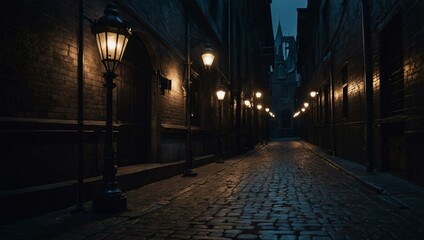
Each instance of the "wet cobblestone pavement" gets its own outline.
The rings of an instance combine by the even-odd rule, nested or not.
[[[327,163],[314,154],[301,143],[293,140],[293,142],[273,142],[248,157],[229,160],[222,164],[211,164],[197,169],[199,176],[195,178],[183,178],[179,176],[164,180],[127,193],[130,210],[120,215],[99,217],[88,212],[68,219],[58,220],[50,227],[58,229],[32,235],[35,238],[43,236],[51,239],[297,239],[301,240],[348,239],[424,239],[423,222],[413,217],[367,188],[358,181]],[[73,222],[72,227],[62,227],[68,222]],[[14,228],[10,226],[9,233]],[[3,229],[0,233],[8,232]]]

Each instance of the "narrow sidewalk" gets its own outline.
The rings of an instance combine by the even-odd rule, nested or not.
[[[366,166],[350,161],[334,156],[329,155],[320,148],[307,142],[301,140],[300,142],[318,156],[330,164],[350,175],[372,190],[379,194],[381,198],[390,203],[403,210],[418,220],[424,223],[424,188],[411,182],[409,182],[399,177],[397,177],[388,173],[375,170],[374,172],[370,173],[366,171]]]

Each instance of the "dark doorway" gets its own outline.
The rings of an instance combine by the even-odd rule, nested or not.
[[[150,141],[151,97],[150,93],[151,83],[151,75],[152,69],[146,48],[140,39],[134,36],[130,39],[122,64],[119,80],[117,83],[117,120],[120,126],[117,139],[118,143],[117,148],[118,165],[123,166],[146,162],[150,161],[149,155]]]
[[[397,14],[384,28],[380,35],[380,88],[380,108],[382,119],[389,119],[381,124],[382,164],[383,169],[403,175],[406,171],[405,136],[405,126],[403,118],[399,116],[404,114],[404,81],[403,58],[402,20],[401,15]]]
[[[405,156],[406,156],[405,148],[406,149],[405,143],[404,128],[404,122],[395,122],[393,123],[387,123],[382,125],[382,160],[383,158],[382,166],[383,170],[390,171],[398,175],[403,176],[405,175],[407,165]]]
[[[387,25],[380,34],[380,80],[381,92],[380,97],[381,102],[380,105],[382,117],[390,117],[404,113],[404,81],[403,58],[403,53],[402,26],[401,17],[398,13]]]
[[[292,111],[289,109],[284,109],[281,113],[281,125],[283,129],[287,128],[291,128],[292,126]]]

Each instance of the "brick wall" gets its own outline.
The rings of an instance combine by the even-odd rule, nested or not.
[[[2,2],[2,26],[4,30],[2,35],[1,60],[0,116],[2,121],[1,135],[3,152],[0,189],[3,190],[75,179],[76,175],[77,137],[76,130],[77,108],[77,8],[75,1],[23,1],[13,2]],[[148,79],[153,90],[151,94],[152,100],[145,103],[159,102],[159,106],[147,107],[146,118],[150,119],[154,113],[156,121],[181,125],[185,124],[184,94],[182,90],[184,68],[185,34],[185,17],[184,8],[181,1],[163,1],[161,5],[156,1],[139,1],[125,2],[121,1],[118,5],[121,16],[130,22],[135,33],[133,37],[142,37],[150,55],[143,58],[155,59],[161,64],[151,64],[148,70],[152,72],[154,68],[173,81],[170,94],[160,95],[156,94],[158,85],[154,78]],[[102,75],[103,69],[89,22],[84,21],[84,118],[86,123],[85,146],[85,173],[87,177],[99,175],[102,167],[103,137],[101,131],[104,125],[105,113],[105,90]],[[114,90],[114,121],[116,125],[116,139],[123,139],[118,114],[118,108],[131,106],[118,106],[124,79],[135,74],[128,72],[118,72],[117,86]],[[85,1],[84,14],[90,18],[96,19],[102,16],[107,1]],[[154,23],[154,32],[148,32],[143,21]],[[136,163],[151,161],[147,153],[144,158],[129,162]],[[165,44],[157,38],[172,39],[170,46]],[[143,135],[146,142],[157,133]],[[129,164],[128,160],[118,160],[118,165]],[[157,125],[145,120],[145,124],[155,125],[155,131],[160,131]],[[118,146],[118,157],[122,148]],[[154,145],[153,150],[161,149]],[[150,155],[159,157],[156,152]],[[170,161],[180,160],[173,157]],[[157,138],[155,144],[160,144]]]
[[[24,0],[20,1],[2,1],[0,7],[2,31],[0,49],[0,150],[3,154],[0,164],[0,191],[76,179],[77,171],[77,120],[78,106],[77,81],[77,1],[71,0],[56,1],[52,0]],[[116,5],[122,18],[129,21],[133,31],[130,41],[140,45],[133,47],[135,54],[126,54],[116,80],[113,103],[114,136],[119,166],[149,162],[165,162],[181,160],[185,157],[186,117],[185,91],[186,57],[186,15],[190,15],[193,37],[211,41],[217,53],[218,66],[228,75],[228,54],[226,46],[228,28],[226,11],[219,11],[212,15],[207,12],[212,2],[202,0],[198,6],[195,2],[189,13],[185,4],[191,1],[145,0],[141,1],[131,0],[127,1],[119,0]],[[84,21],[84,119],[85,123],[84,168],[86,178],[102,174],[105,110],[105,89],[102,75],[103,69],[89,21]],[[204,71],[199,57],[204,44],[192,49],[192,67],[199,76],[199,122],[194,129],[194,151],[197,156],[215,153],[216,108],[215,89],[222,76],[216,71]],[[249,26],[254,3],[240,2],[241,8],[234,9],[240,22],[244,22],[249,28],[243,29],[243,36],[247,36],[248,41],[238,36],[236,43],[242,43],[243,49],[259,48],[251,53],[256,62],[261,60],[254,53],[258,55],[262,36],[256,36]],[[84,15],[91,19],[97,19],[103,15],[104,8],[109,1],[101,0],[84,1]],[[227,146],[235,147],[234,121],[234,105],[227,104],[224,111],[229,137]],[[172,89],[161,95],[159,79],[155,72],[172,81]],[[256,73],[257,69],[246,69],[240,75],[253,79],[261,75]],[[236,60],[248,62],[244,53],[234,52],[241,57]],[[217,1],[221,10],[227,6],[227,1]]]
[[[380,0],[370,2],[371,53],[372,57],[374,113],[373,132],[374,147],[373,158],[378,168],[387,170],[416,182],[423,183],[424,163],[418,157],[423,153],[419,146],[424,140],[423,132],[424,126],[423,122],[424,108],[422,95],[423,89],[423,64],[424,59],[423,28],[423,20],[420,16],[424,9],[424,4],[420,1],[406,1]],[[307,37],[313,45],[302,64],[307,69],[303,74],[305,93],[313,88],[319,89],[329,82],[329,71],[332,71],[334,81],[336,144],[335,149],[338,156],[361,163],[366,164],[364,133],[365,119],[365,94],[362,37],[362,18],[361,1],[319,1],[309,3],[311,9],[309,23],[313,25],[314,33]],[[391,40],[383,39],[381,33],[389,23],[398,13],[402,22],[402,43],[400,47],[403,55],[403,69],[404,97],[402,113],[393,116],[388,118],[381,115],[381,107],[389,102],[381,102],[381,70],[381,42]],[[347,86],[342,81],[342,67],[347,67],[347,82],[348,108],[347,115],[343,113],[343,87]],[[325,57],[327,52],[331,52],[331,67],[328,67]],[[329,36],[325,37],[325,21],[329,21],[328,28]],[[325,17],[325,2],[329,3],[328,10],[328,18]],[[387,148],[395,149],[385,153]],[[323,145],[320,141],[316,140],[316,144]],[[398,126],[396,130],[389,126]],[[399,131],[400,138],[394,132]],[[392,159],[397,155],[399,159]]]

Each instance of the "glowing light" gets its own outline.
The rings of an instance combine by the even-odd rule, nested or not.
[[[314,91],[311,91],[310,94],[311,97],[316,97],[317,94],[318,96],[318,92]]]

